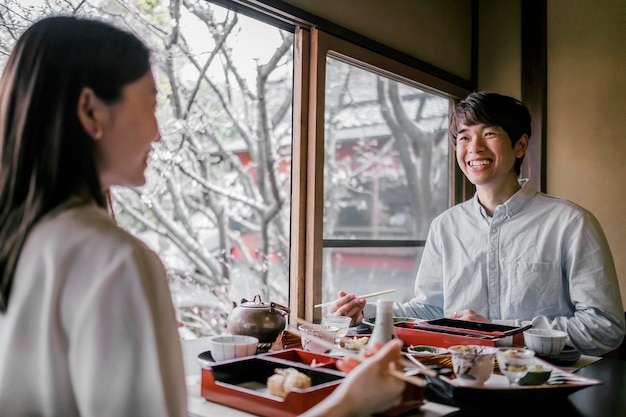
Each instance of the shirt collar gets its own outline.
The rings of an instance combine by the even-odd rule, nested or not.
[[[533,184],[526,178],[518,181],[521,188],[504,203],[502,205],[506,206],[507,216],[510,218],[522,211],[525,206],[532,200],[537,193],[537,191]],[[477,193],[474,194],[473,201],[473,205],[481,217],[489,223],[491,223],[491,217],[488,217],[483,207],[479,204]]]

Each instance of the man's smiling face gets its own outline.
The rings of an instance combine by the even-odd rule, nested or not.
[[[516,159],[522,156],[525,150],[525,146],[520,146],[520,141],[513,145],[506,131],[500,127],[486,124],[467,125],[460,123],[458,127],[458,133],[456,139],[456,156],[459,166],[470,182],[478,187],[483,186],[500,185],[508,181],[510,177],[517,178],[514,167]]]

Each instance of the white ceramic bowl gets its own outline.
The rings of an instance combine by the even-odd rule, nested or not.
[[[457,345],[447,348],[451,355],[453,370],[460,385],[469,386],[478,386],[483,384],[493,374],[495,357],[498,350],[496,347],[477,345]]]
[[[215,361],[221,361],[255,355],[259,339],[255,337],[242,335],[221,335],[211,337],[209,343],[211,351],[211,355]]]
[[[567,337],[566,333],[562,331],[549,329],[530,329],[524,332],[524,342],[527,348],[534,351],[539,356],[548,357],[557,356],[563,349],[565,345]]]

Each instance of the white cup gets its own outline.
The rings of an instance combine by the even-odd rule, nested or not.
[[[333,315],[322,318],[321,325],[327,329],[336,332],[335,344],[340,346],[340,338],[346,335],[347,331],[350,326],[352,319],[351,317],[343,316],[338,316]]]
[[[209,341],[211,351],[211,355],[215,361],[221,361],[255,355],[259,341],[256,337],[241,335],[220,335],[211,337]]]
[[[310,337],[312,336],[317,337],[330,343],[334,343],[336,332],[331,330],[325,331],[312,329],[304,325],[300,325],[298,328],[301,334],[301,342],[303,350],[315,353],[329,353],[333,350],[328,348],[328,347],[318,343]]]
[[[494,347],[478,345],[455,345],[448,348],[451,355],[453,370],[457,378],[458,384],[466,386],[479,386],[484,384],[493,372],[496,353],[498,349]]]

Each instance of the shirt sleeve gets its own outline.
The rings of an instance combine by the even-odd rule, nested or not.
[[[415,297],[407,302],[394,304],[394,314],[399,317],[414,317],[427,320],[444,317],[443,286],[442,280],[443,274],[443,258],[442,247],[439,241],[440,233],[436,230],[438,223],[435,219],[431,224],[415,281]]]
[[[106,268],[98,272],[96,277],[85,277],[95,281],[85,298],[70,330],[69,365],[78,408],[82,416],[186,416],[186,388],[184,378],[181,349],[175,321],[175,317],[164,268],[156,254],[137,243],[118,250]]]
[[[584,354],[601,355],[617,348],[624,339],[625,329],[624,313],[616,271],[608,243],[597,219],[590,213],[586,211],[567,227],[563,243],[563,262],[561,267],[564,278],[568,284],[569,297],[574,311],[573,316],[559,316],[550,318],[546,316],[536,316],[532,320],[511,322],[501,321],[499,323],[522,325],[531,324],[537,328],[552,328],[568,332],[568,342]]]

